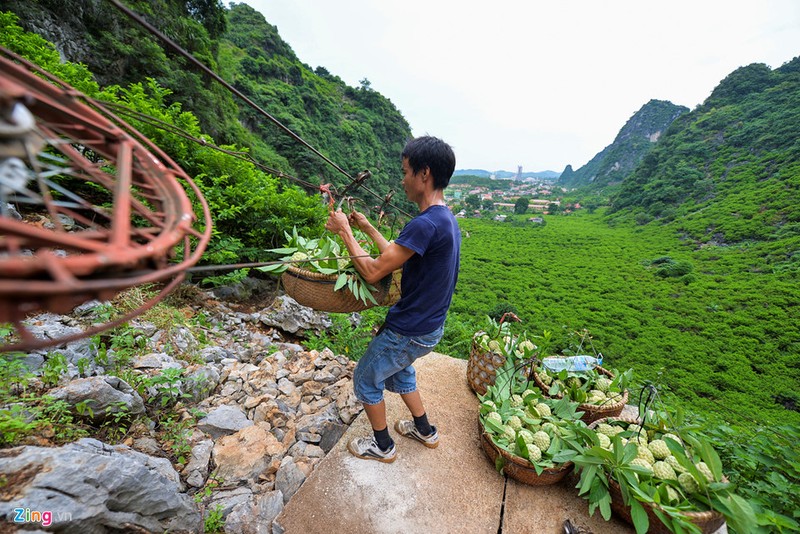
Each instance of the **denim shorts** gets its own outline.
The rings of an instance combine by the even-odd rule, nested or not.
[[[358,362],[354,372],[354,389],[357,399],[364,404],[373,405],[382,402],[384,390],[400,394],[412,393],[417,387],[415,370],[412,365],[415,360],[429,353],[441,339],[443,332],[443,326],[433,332],[420,336],[407,337],[396,333],[385,327],[370,343],[365,353]]]

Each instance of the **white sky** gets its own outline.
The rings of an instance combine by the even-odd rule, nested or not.
[[[354,88],[365,78],[397,107],[409,123],[415,136],[434,135],[451,144],[456,152],[457,169],[516,170],[520,164],[524,171],[562,170],[569,163],[577,170],[612,141],[629,118],[651,99],[667,100],[693,109],[704,101],[723,78],[740,66],[762,62],[775,69],[800,54],[800,0],[428,0],[244,0],[273,24],[301,61],[313,67],[322,66]]]

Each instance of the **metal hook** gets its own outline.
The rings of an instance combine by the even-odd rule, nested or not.
[[[365,170],[360,172],[352,182],[345,187],[341,194],[342,196],[337,206],[337,210],[341,208],[342,203],[343,203],[347,193],[352,189],[361,186],[362,183],[372,176],[371,172],[369,170]]]

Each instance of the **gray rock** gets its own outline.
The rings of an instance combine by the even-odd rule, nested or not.
[[[49,391],[49,395],[58,400],[63,400],[73,407],[82,402],[92,410],[91,418],[95,423],[100,423],[119,413],[126,413],[132,416],[143,414],[145,410],[142,398],[133,388],[120,378],[113,376],[97,376],[73,380],[66,385]]]
[[[234,354],[222,347],[218,346],[212,346],[208,347],[205,347],[199,351],[199,356],[205,361],[218,363],[227,358],[235,358],[235,354]]]
[[[58,532],[88,534],[99,534],[111,531],[135,531],[193,533],[202,531],[203,523],[201,515],[189,496],[180,492],[180,487],[172,480],[178,475],[164,476],[163,469],[172,469],[169,465],[156,467],[160,459],[148,460],[146,455],[129,450],[119,450],[92,439],[84,439],[59,448],[19,447],[5,451],[0,466],[0,474],[18,481],[14,488],[14,498],[7,501],[0,500],[0,517],[10,518],[14,508],[21,503],[33,510],[49,510],[70,512],[70,520],[58,523],[59,516],[54,514],[55,523],[50,527]]]
[[[316,445],[312,444],[308,444],[305,448],[304,455],[309,458],[321,458],[325,457],[326,453],[322,448]]]
[[[82,332],[82,328],[75,326],[68,326],[63,323],[70,318],[61,315],[50,313],[46,313],[35,316],[31,319],[24,322],[26,327],[33,336],[42,339],[48,339],[57,340],[67,336],[77,334]],[[49,349],[54,350],[65,347],[65,344],[58,344]]]
[[[191,486],[198,488],[202,487],[204,484],[209,472],[209,461],[211,457],[211,453],[214,443],[210,440],[203,440],[194,446],[191,451],[190,460],[182,472],[186,477],[186,483]]]
[[[307,443],[319,444],[321,440],[321,436],[318,434],[310,432],[297,432],[296,438]]]
[[[320,432],[321,438],[318,444],[321,449],[327,454],[336,445],[348,428],[347,426],[333,421],[326,421],[321,425]]]
[[[84,316],[89,314],[93,311],[99,306],[100,306],[104,303],[95,299],[82,304],[73,309],[73,314],[81,316]]]
[[[5,203],[4,208],[3,215],[15,220],[22,220],[22,215],[16,210],[15,206],[10,203]]]
[[[279,328],[285,332],[296,333],[308,331],[320,332],[330,327],[332,323],[326,313],[316,312],[310,308],[301,305],[290,297],[284,295],[275,298],[271,305],[259,312],[259,320],[265,325]]]
[[[14,359],[19,360],[22,365],[29,371],[35,373],[39,373],[44,363],[45,359],[43,354],[34,352],[21,355],[12,354],[3,356],[9,360]]]
[[[284,505],[284,499],[280,491],[271,491],[259,496],[254,495],[251,500],[236,505],[226,518],[224,532],[230,534],[268,534],[272,532],[270,525],[283,509]]]
[[[245,412],[237,406],[226,405],[222,405],[211,412],[205,417],[198,422],[197,428],[210,435],[214,440],[222,436],[232,434],[246,427],[253,425],[253,421],[247,419]]]
[[[172,341],[180,352],[185,353],[191,352],[197,349],[198,343],[191,331],[187,328],[182,326],[175,329],[172,333]]]
[[[176,363],[178,368],[182,366],[177,363],[175,359],[165,353],[150,353],[135,357],[131,363],[134,368],[139,369],[161,369],[169,367],[174,367]]]
[[[191,397],[194,402],[198,402],[208,397],[215,389],[219,383],[220,377],[220,373],[213,366],[205,366],[190,370],[185,379],[186,385],[186,391]]]
[[[292,352],[299,352],[305,349],[302,346],[297,344],[285,342],[276,343],[276,347],[281,350],[286,350]]]
[[[282,492],[285,505],[301,486],[306,478],[305,474],[298,467],[291,456],[284,457],[276,474],[275,485],[275,489]]]
[[[296,387],[294,383],[287,378],[281,378],[278,382],[278,390],[283,394],[287,396],[291,395],[295,391]]]
[[[319,371],[313,375],[313,380],[321,383],[330,384],[335,382],[339,378],[335,374],[330,371],[326,369],[326,370]]]
[[[239,487],[229,490],[223,490],[215,492],[212,496],[211,502],[207,509],[213,509],[217,507],[221,507],[222,516],[226,518],[236,506],[246,503],[252,499],[253,494],[251,489],[244,487]]]
[[[153,437],[142,437],[134,440],[133,445],[134,449],[151,456],[163,455],[164,453],[158,442]]]

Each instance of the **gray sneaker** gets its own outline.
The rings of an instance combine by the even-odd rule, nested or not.
[[[396,458],[397,454],[395,445],[394,443],[388,451],[382,451],[373,437],[354,438],[347,447],[351,454],[361,459],[374,460],[386,463],[392,463]]]
[[[404,436],[418,441],[429,448],[436,448],[439,443],[439,439],[438,432],[435,426],[431,426],[432,433],[428,435],[421,434],[412,420],[399,420],[395,423],[395,427],[396,432]]]

